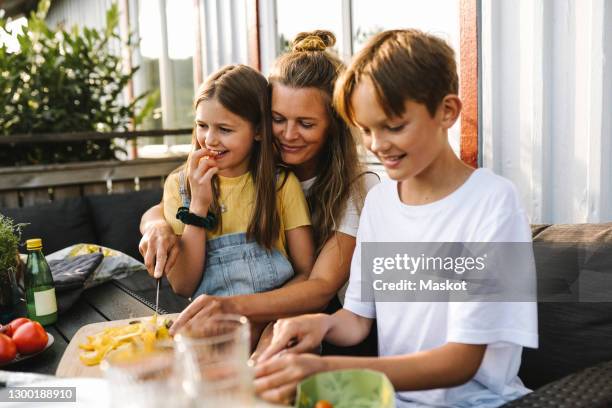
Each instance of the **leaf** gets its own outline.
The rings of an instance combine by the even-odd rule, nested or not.
[[[160,93],[159,89],[156,89],[147,96],[144,104],[139,112],[135,115],[134,120],[135,129],[136,128],[143,123],[145,119],[152,115],[159,101]]]
[[[119,21],[119,11],[117,3],[113,3],[109,9],[106,14],[106,27],[105,32],[106,36],[111,36],[113,32],[118,25]]]
[[[39,1],[38,6],[36,13],[37,18],[41,20],[45,20],[47,14],[50,7],[51,1],[49,0],[43,0]]]

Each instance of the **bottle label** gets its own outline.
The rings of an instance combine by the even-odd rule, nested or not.
[[[43,316],[58,312],[57,311],[57,304],[56,300],[55,287],[47,290],[38,292],[34,292],[34,305],[35,303],[36,316]]]

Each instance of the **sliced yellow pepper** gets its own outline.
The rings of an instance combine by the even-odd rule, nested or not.
[[[168,321],[164,321],[158,328],[157,323],[157,316],[154,315],[150,321],[140,322],[119,327],[108,328],[95,335],[87,336],[87,342],[79,344],[79,348],[85,351],[80,354],[80,359],[83,364],[90,366],[99,364],[109,352],[123,346],[131,346],[124,351],[127,355],[139,351],[143,351],[147,353],[155,351],[158,340],[166,340],[171,338],[167,325]]]

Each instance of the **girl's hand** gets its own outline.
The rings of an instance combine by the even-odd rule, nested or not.
[[[257,364],[255,368],[255,392],[263,399],[274,403],[289,404],[294,400],[297,386],[300,381],[311,375],[328,370],[324,357],[312,354],[298,354],[284,353],[265,362]]]
[[[205,217],[213,198],[212,185],[212,178],[218,171],[214,157],[215,153],[205,148],[202,148],[191,153],[189,172],[188,177],[191,190],[191,196],[190,211],[200,216]]]
[[[299,353],[309,351],[320,345],[329,329],[329,315],[323,314],[310,314],[287,319],[280,319],[274,324],[273,337],[271,343],[260,355],[258,362],[263,362],[269,359],[276,354],[282,351],[293,353]]]

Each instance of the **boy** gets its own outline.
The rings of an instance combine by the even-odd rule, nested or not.
[[[362,298],[362,242],[531,242],[528,222],[513,184],[485,169],[473,170],[456,157],[448,142],[448,129],[456,122],[461,110],[454,53],[443,40],[416,30],[396,30],[377,34],[358,55],[337,84],[334,101],[343,118],[361,129],[366,147],[380,159],[391,179],[373,188],[368,195],[362,212],[344,309],[332,315],[317,314],[282,320],[276,323],[273,342],[258,362],[256,387],[262,397],[274,400],[288,399],[299,380],[315,372],[348,368],[368,368],[384,372],[397,389],[397,407],[431,406],[497,407],[528,392],[517,376],[523,347],[537,347],[537,313],[535,302],[385,302],[375,296],[373,302]],[[344,346],[356,344],[366,337],[374,318],[377,322],[380,358],[297,356],[270,357],[282,350],[300,352],[312,349],[323,339]],[[529,279],[535,278],[531,269]]]

